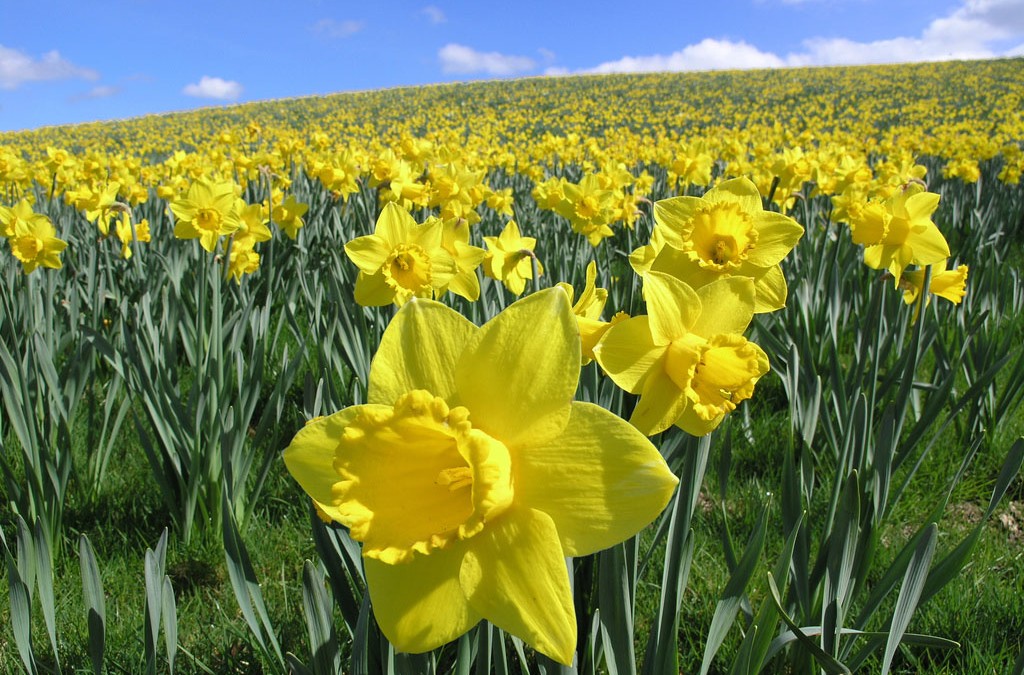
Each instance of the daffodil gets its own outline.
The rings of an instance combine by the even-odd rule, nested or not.
[[[192,183],[185,198],[178,198],[171,202],[170,208],[176,219],[174,236],[181,239],[199,239],[203,248],[212,254],[221,236],[232,234],[240,227],[236,207],[235,185],[229,181],[217,182],[201,179]]]
[[[522,236],[516,222],[510,219],[498,237],[483,237],[487,251],[483,263],[484,274],[492,278],[502,281],[507,289],[517,297],[524,292],[526,280],[533,278],[535,264],[538,276],[543,275],[543,266],[534,253],[536,238]]]
[[[957,306],[966,294],[966,284],[968,272],[968,266],[963,264],[954,269],[946,269],[947,260],[944,260],[934,266],[928,289],[929,293],[948,300]],[[898,286],[903,292],[903,299],[906,304],[912,304],[919,298],[924,282],[925,270],[921,269],[904,272]]]
[[[754,183],[746,178],[735,178],[720,183],[700,198],[685,196],[656,201],[654,208],[655,225],[650,244],[633,252],[629,260],[639,275],[655,270],[672,275],[694,288],[699,288],[718,279],[731,276],[748,277],[755,282],[755,312],[770,312],[786,306],[787,286],[779,263],[793,248],[803,234],[803,228],[791,217],[763,209],[760,195]]]
[[[133,225],[130,213],[124,210],[121,216],[115,223],[115,233],[122,245],[122,257],[126,260],[131,258],[133,254],[131,247],[132,242],[151,242],[151,237],[148,219],[143,219]]]
[[[486,253],[484,249],[470,244],[469,223],[464,219],[460,218],[443,221],[442,230],[442,246],[450,254],[456,265],[458,271],[451,279],[447,287],[448,291],[472,301],[476,301],[480,295],[480,282],[476,271],[483,260]]]
[[[591,261],[587,266],[585,288],[572,308],[577,319],[581,340],[583,364],[587,364],[594,358],[593,349],[596,344],[613,323],[600,320],[608,297],[607,289],[596,287],[597,270],[595,261]],[[572,286],[565,282],[560,282],[556,285],[565,291],[571,303],[576,295]],[[621,320],[628,317],[624,315],[617,315],[616,320]]]
[[[302,217],[308,210],[309,206],[296,201],[294,195],[288,195],[287,199],[283,202],[274,206],[272,212],[272,219],[286,234],[291,239],[296,239],[300,228],[304,226],[304,221]]]
[[[695,290],[670,275],[653,271],[645,275],[643,288],[649,314],[630,318],[611,327],[594,349],[597,362],[620,388],[641,396],[629,421],[644,433],[652,436],[675,424],[691,435],[703,436],[715,429],[738,404],[752,395],[757,380],[769,370],[768,359],[762,349],[742,336],[754,313],[754,281],[745,277],[726,277]]]
[[[59,255],[67,246],[67,242],[57,238],[55,229],[47,216],[40,214],[25,214],[22,209],[15,218],[10,218],[12,232],[7,238],[13,254],[22,264],[26,274],[30,273],[40,266],[53,269],[60,269],[62,265]],[[5,215],[0,212],[0,219]]]
[[[910,264],[925,266],[935,264],[948,258],[950,254],[948,243],[931,218],[938,205],[940,195],[909,187],[882,203],[872,202],[865,207],[858,218],[851,218],[852,241],[864,245],[864,263],[874,269],[888,269],[899,285],[904,269]]]
[[[363,306],[380,306],[394,303],[400,306],[413,297],[430,298],[446,289],[457,271],[456,262],[443,246],[443,224],[439,219],[418,225],[409,213],[393,202],[389,202],[384,207],[378,219],[374,233],[351,240],[345,246],[346,254],[360,270],[355,287],[355,300]]]
[[[32,204],[26,199],[22,199],[11,207],[0,205],[0,234],[8,238],[13,237],[21,222],[31,229],[38,227],[43,223],[50,223],[49,219],[46,215],[37,213],[33,209]]]
[[[518,301],[480,328],[440,303],[416,299],[404,305],[386,330],[369,372],[368,402],[310,422],[295,437],[284,453],[285,465],[324,515],[346,526],[362,547],[363,563],[373,611],[384,635],[401,651],[424,652],[456,639],[484,618],[565,665],[572,662],[578,635],[565,558],[590,554],[632,536],[657,516],[670,499],[677,481],[654,446],[626,422],[596,405],[572,401],[579,376],[580,350],[575,321],[564,292],[550,288]]]

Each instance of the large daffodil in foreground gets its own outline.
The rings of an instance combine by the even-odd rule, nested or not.
[[[350,528],[351,537],[363,543],[363,562],[373,610],[384,635],[401,651],[424,652],[459,637],[484,618],[562,663],[571,663],[576,643],[576,625],[565,557],[587,555],[628,538],[655,518],[669,501],[677,481],[654,446],[632,426],[597,405],[573,401],[580,370],[580,342],[575,319],[564,291],[550,288],[513,304],[481,328],[436,301],[414,299],[402,307],[386,330],[370,369],[368,402],[310,422],[296,436],[283,455],[290,472],[328,517]]]
[[[787,286],[779,263],[795,246],[803,234],[803,228],[792,218],[763,208],[761,197],[755,184],[746,177],[725,180],[700,197],[682,196],[656,201],[654,208],[655,225],[650,244],[634,251],[629,259],[637,274],[644,275],[651,270],[670,274],[696,289],[722,278],[733,276],[750,277],[755,283],[755,313],[770,312],[786,306]]]
[[[675,424],[691,435],[703,436],[715,429],[738,404],[752,395],[757,380],[769,370],[768,359],[762,349],[742,336],[752,318],[754,309],[754,281],[744,277],[731,277],[712,282],[696,290],[669,275],[653,271],[644,276],[644,294],[649,314],[634,317],[613,325],[593,350],[597,361],[619,387],[641,396],[629,421],[644,433],[651,436]]]

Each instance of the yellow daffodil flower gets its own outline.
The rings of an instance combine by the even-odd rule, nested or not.
[[[954,269],[946,270],[947,261],[944,260],[934,266],[932,276],[929,283],[929,294],[944,298],[956,305],[960,304],[966,293],[966,284],[968,273],[968,265],[962,264]],[[925,269],[905,271],[897,287],[903,291],[903,299],[906,304],[913,304],[919,297],[924,283]]]
[[[145,242],[151,242],[151,236],[148,220],[144,219],[134,224],[134,237],[130,213],[124,211],[115,223],[115,233],[122,245],[122,250],[121,255],[126,260],[131,258],[133,254],[131,247],[132,241]]]
[[[5,222],[5,232],[7,228],[6,222],[12,223],[8,241],[13,254],[22,264],[26,274],[30,273],[40,266],[53,269],[60,269],[62,265],[59,255],[67,246],[67,242],[57,238],[55,229],[47,216],[40,214],[25,214],[22,210]],[[1,208],[11,213],[27,202],[22,201],[13,209]],[[5,218],[4,212],[0,210],[0,218]]]
[[[396,204],[388,202],[384,207],[377,221],[374,234],[356,238],[345,245],[346,254],[360,270],[355,287],[355,300],[363,306],[380,306],[394,303],[400,306],[413,297],[430,298],[446,289],[457,272],[456,262],[443,246],[443,224],[438,219],[418,225],[409,213]]]
[[[585,287],[579,298],[573,306],[573,311],[577,319],[581,340],[583,365],[587,365],[594,357],[593,348],[612,324],[601,320],[601,316],[608,298],[608,293],[607,289],[596,287],[597,270],[595,261],[591,261],[587,266]],[[565,282],[560,282],[556,285],[565,291],[571,303],[574,298],[575,292],[572,286]],[[629,317],[623,316],[617,316],[617,321]]]
[[[523,237],[516,222],[510,219],[498,237],[483,237],[487,251],[483,263],[484,273],[489,277],[501,281],[510,292],[517,296],[524,292],[526,279],[533,279],[533,266],[535,261],[538,276],[543,275],[543,267],[534,252],[537,240],[532,237]]]
[[[304,226],[304,222],[302,217],[308,211],[309,205],[296,202],[294,195],[288,195],[287,199],[283,202],[274,206],[272,212],[272,219],[286,234],[292,240],[296,239],[300,228]]]
[[[646,435],[654,435],[675,424],[691,435],[703,436],[715,429],[738,404],[752,395],[757,380],[769,370],[768,359],[762,349],[742,336],[754,313],[754,281],[745,277],[726,277],[695,290],[670,275],[653,271],[644,276],[644,292],[649,314],[634,317],[613,325],[593,350],[597,361],[619,387],[641,396],[629,421]]]
[[[170,208],[176,219],[174,230],[175,237],[182,239],[198,239],[205,250],[212,253],[216,248],[220,237],[231,234],[240,227],[236,207],[235,185],[229,181],[217,182],[201,179],[192,183],[185,198],[178,198],[171,202]]]
[[[864,245],[864,263],[874,269],[887,269],[899,285],[904,269],[910,264],[925,266],[935,264],[948,258],[951,253],[945,238],[931,219],[940,199],[938,194],[908,188],[898,193],[883,203],[873,202],[865,207],[858,218],[852,219],[850,224],[854,243]]]
[[[597,405],[572,401],[579,377],[580,350],[575,321],[564,292],[550,288],[516,302],[480,328],[440,303],[416,299],[403,306],[386,330],[369,372],[368,402],[307,423],[284,452],[285,465],[324,515],[348,527],[352,537],[361,542],[364,570],[374,614],[385,636],[402,652],[426,652],[455,639],[484,619],[520,638],[539,651],[564,664],[572,663],[578,635],[565,558],[590,554],[628,538],[654,519],[668,502],[678,481],[653,445],[630,425]]]
[[[29,229],[41,227],[43,223],[50,223],[49,218],[45,215],[34,212],[32,205],[27,199],[22,199],[11,207],[0,205],[0,234],[7,238],[13,237],[20,223],[25,223]]]
[[[455,262],[457,268],[457,272],[448,283],[447,290],[471,301],[476,301],[480,295],[480,282],[476,271],[483,260],[486,253],[484,249],[469,244],[470,238],[469,224],[464,218],[443,221],[442,232],[442,246],[451,256]]]
[[[732,276],[747,277],[755,282],[755,313],[768,312],[784,307],[788,290],[779,262],[792,250],[803,234],[803,228],[790,217],[763,209],[760,195],[754,183],[746,177],[723,181],[700,198],[684,196],[657,201],[654,208],[655,225],[650,244],[633,252],[629,262],[640,276],[654,270],[670,274],[696,289],[721,278]]]

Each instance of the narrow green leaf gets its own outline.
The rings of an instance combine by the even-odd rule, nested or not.
[[[79,541],[80,563],[83,587],[83,595],[87,612],[88,644],[88,649],[94,672],[99,675],[103,672],[103,662],[105,643],[105,601],[103,588],[98,566],[93,549],[86,535],[82,534]]]
[[[769,505],[765,503],[760,510],[760,515],[742,555],[730,577],[719,601],[712,619],[705,645],[700,674],[705,675],[709,671],[715,655],[723,642],[734,621],[747,586],[758,564],[766,536]]]
[[[932,522],[928,527],[925,535],[919,544],[909,565],[899,594],[891,623],[881,670],[882,675],[887,675],[897,648],[914,612],[917,607],[935,548],[937,537],[937,526]]]

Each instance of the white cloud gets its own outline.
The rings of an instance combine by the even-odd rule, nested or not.
[[[36,59],[18,50],[0,45],[0,89],[14,90],[24,82],[79,78],[89,80],[99,79],[99,74],[94,70],[78,66],[64,59],[56,50],[45,53],[41,58]]]
[[[365,22],[356,20],[346,20],[340,21],[330,18],[326,18],[318,21],[312,28],[314,32],[329,38],[346,38],[363,30],[366,26]]]
[[[432,24],[438,24],[445,23],[447,20],[445,13],[439,8],[433,5],[424,7],[421,11],[421,13],[426,15]]]
[[[603,63],[586,72],[599,73],[613,73],[704,70],[777,67],[785,65],[784,61],[772,53],[764,52],[742,41],[737,42],[707,38],[700,42],[668,55],[657,55],[633,57],[628,56],[616,61]]]
[[[628,56],[581,71],[595,73],[707,70],[823,65],[848,65],[986,58],[1021,55],[1024,50],[1024,0],[963,0],[961,6],[947,16],[934,20],[917,36],[902,36],[867,42],[859,42],[843,38],[811,38],[804,41],[801,50],[782,55],[763,51],[743,41],[709,38],[667,55]],[[1010,43],[1015,46],[1001,49],[998,45]],[[550,68],[551,74],[557,74],[560,69]]]
[[[203,76],[198,83],[189,84],[182,90],[185,95],[202,98],[207,98],[221,100],[236,100],[241,96],[243,89],[242,85],[235,81],[230,81],[217,77]]]
[[[532,70],[536,65],[533,59],[523,56],[506,55],[496,52],[479,52],[467,46],[450,43],[439,50],[438,55],[442,65],[442,72],[456,74],[467,74],[482,73],[499,76],[515,74]]]
[[[90,89],[89,91],[72,96],[69,100],[72,102],[105,98],[118,94],[122,88],[111,85],[99,85]]]

